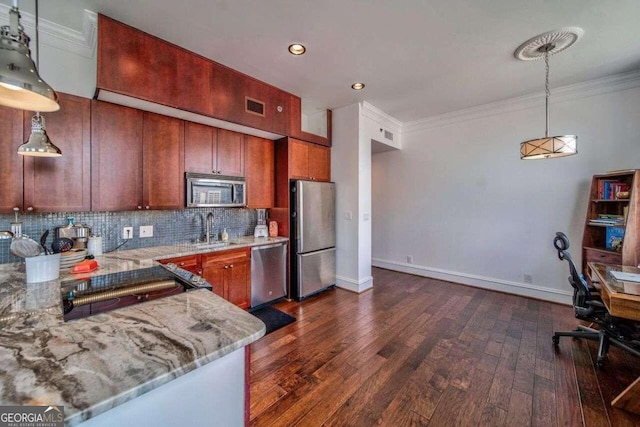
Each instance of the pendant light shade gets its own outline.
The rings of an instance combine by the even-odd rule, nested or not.
[[[46,132],[44,118],[39,114],[35,114],[32,119],[32,125],[31,134],[28,140],[18,148],[17,153],[24,156],[47,157],[58,157],[62,156],[61,150],[51,142]]]
[[[58,103],[58,97],[54,90],[40,77],[36,65],[30,55],[29,43],[30,39],[24,32],[19,20],[19,11],[16,0],[9,14],[10,25],[0,27],[0,105],[21,109],[46,112],[57,111],[60,107]],[[38,21],[36,16],[36,42]]]
[[[550,96],[549,81],[549,56],[562,51],[574,44],[583,34],[583,30],[576,27],[569,27],[539,35],[527,41],[518,47],[514,53],[515,58],[526,61],[545,58],[545,109],[546,117],[544,137],[525,141],[520,144],[521,159],[526,160],[544,159],[569,156],[577,153],[577,135],[549,136],[549,100]]]
[[[530,160],[551,158],[569,156],[577,153],[577,136],[573,135],[565,135],[563,136],[557,136],[541,138],[523,142],[521,144],[521,159],[525,159]]]

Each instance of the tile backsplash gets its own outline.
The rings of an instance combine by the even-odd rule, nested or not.
[[[46,243],[50,246],[55,236],[55,228],[67,225],[67,217],[74,217],[74,223],[89,226],[93,234],[102,236],[104,252],[111,251],[124,241],[121,237],[123,227],[134,227],[134,237],[128,240],[121,250],[190,242],[203,238],[205,233],[206,217],[209,212],[214,213],[214,218],[211,236],[219,239],[224,228],[231,238],[252,235],[257,222],[256,210],[239,208],[192,208],[182,210],[168,211],[91,212],[55,213],[40,213],[20,215],[19,220],[23,223],[22,232],[37,241],[45,230],[49,229],[50,233]],[[23,262],[22,258],[15,257],[9,252],[10,239],[0,240],[0,263]],[[9,230],[15,215],[0,215],[0,230]],[[153,237],[139,238],[139,226],[153,225]]]

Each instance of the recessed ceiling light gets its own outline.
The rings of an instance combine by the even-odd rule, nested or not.
[[[365,84],[363,83],[355,83],[351,85],[352,89],[357,90],[362,90],[365,86]]]
[[[304,45],[297,43],[293,43],[295,44],[291,44],[288,48],[289,52],[294,55],[301,55],[305,53],[306,49]]]

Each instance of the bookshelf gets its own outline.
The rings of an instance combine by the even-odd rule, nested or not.
[[[590,191],[582,244],[582,265],[584,274],[588,277],[587,262],[598,262],[621,265],[637,266],[640,262],[640,170],[624,170],[593,176]]]

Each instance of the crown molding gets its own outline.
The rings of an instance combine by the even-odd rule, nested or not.
[[[85,9],[83,14],[82,31],[78,31],[39,17],[39,32],[41,44],[53,47],[85,57],[93,59],[97,41],[97,13]],[[35,15],[20,10],[20,23],[24,28],[26,33],[33,39],[35,31]],[[11,6],[0,3],[0,25],[9,25],[9,13]]]
[[[410,133],[453,124],[526,109],[541,107],[544,103],[545,93],[537,93],[486,104],[409,122],[402,123],[402,134]],[[640,71],[633,71],[553,89],[552,94],[554,103],[563,102],[634,88],[640,86]]]
[[[392,132],[397,135],[401,135],[403,127],[403,123],[397,119],[393,117],[371,104],[365,101],[361,101],[361,111],[364,116],[369,118],[373,120],[377,123],[385,127]]]

